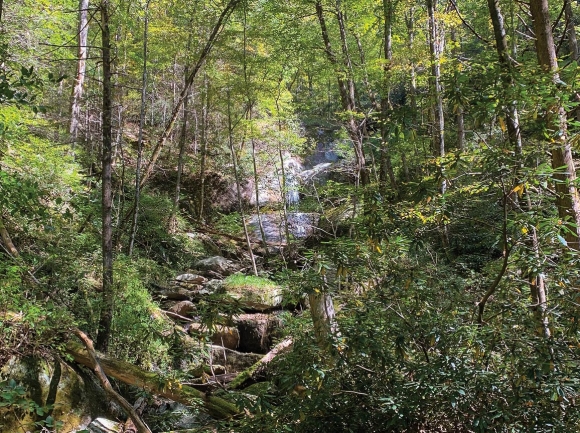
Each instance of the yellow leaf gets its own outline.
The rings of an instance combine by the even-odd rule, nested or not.
[[[513,188],[512,193],[517,193],[520,199],[524,191],[524,184],[519,184]]]
[[[500,126],[502,132],[506,132],[507,128],[504,119],[501,117],[498,118]]]
[[[381,248],[377,245],[375,245],[375,248],[378,253],[382,253],[382,252]]]

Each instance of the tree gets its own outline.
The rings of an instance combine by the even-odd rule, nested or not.
[[[562,96],[557,96],[556,102],[547,107],[546,127],[550,136],[550,144],[552,167],[555,171],[554,179],[556,194],[556,205],[558,209],[558,213],[564,225],[564,235],[569,247],[579,249],[580,225],[580,198],[575,184],[576,174],[567,127],[567,114],[561,100]],[[539,64],[543,69],[543,73],[549,75],[556,89],[561,82],[558,70],[558,64],[552,31],[548,5],[548,0],[531,0],[530,7],[536,39],[536,46]]]
[[[81,110],[80,106],[83,94],[86,69],[86,64],[88,52],[87,40],[88,40],[89,23],[88,16],[89,0],[79,0],[78,40],[77,65],[77,70],[72,93],[70,124],[69,131],[72,137],[73,143],[73,150],[78,138],[78,135]]]
[[[112,74],[110,30],[109,26],[110,18],[109,12],[110,4],[108,0],[101,0],[99,7],[101,15],[101,24],[103,81],[102,114],[102,170],[101,174],[102,192],[102,303],[96,344],[96,348],[105,353],[107,352],[111,329],[114,299],[113,274],[113,245],[112,212],[113,199],[112,194],[112,91],[111,78]]]

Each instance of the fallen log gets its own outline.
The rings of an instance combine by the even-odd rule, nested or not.
[[[224,399],[206,394],[192,387],[175,382],[169,382],[160,375],[155,373],[146,371],[132,364],[105,356],[99,353],[97,359],[105,374],[127,384],[139,387],[151,393],[186,405],[201,404],[212,417],[219,419],[230,418],[240,414],[236,405]],[[75,362],[90,368],[92,367],[92,362],[85,348],[78,343],[70,342],[66,346],[66,352],[71,355]]]
[[[290,338],[286,338],[279,343],[269,352],[254,364],[242,372],[238,374],[236,378],[228,384],[228,389],[240,389],[250,382],[255,381],[257,377],[272,360],[279,355],[289,351],[294,341]]]

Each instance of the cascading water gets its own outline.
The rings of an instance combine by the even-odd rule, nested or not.
[[[289,154],[284,154],[284,165],[285,183],[282,182],[280,170],[276,170],[279,175],[277,179],[267,178],[265,187],[269,192],[264,192],[263,196],[273,197],[272,189],[277,190],[278,203],[281,201],[281,191],[284,185],[287,210],[286,215],[288,227],[288,232],[293,239],[305,239],[313,233],[318,223],[319,214],[302,212],[291,210],[297,208],[300,202],[300,187],[302,182],[311,180],[318,173],[332,164],[324,163],[322,170],[313,169],[305,171],[300,162]],[[283,211],[264,213],[260,214],[266,242],[272,243],[283,244],[287,242]],[[250,217],[249,224],[254,237],[262,239],[259,227],[258,216],[255,214]]]

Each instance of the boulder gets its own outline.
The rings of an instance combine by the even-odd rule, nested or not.
[[[240,337],[240,341],[239,350],[243,352],[261,353],[265,354],[270,350],[273,337],[276,331],[280,327],[281,323],[279,318],[275,316],[266,314],[243,314],[236,317],[235,320]]]
[[[158,292],[159,294],[167,299],[176,301],[189,300],[193,299],[197,295],[196,291],[175,287],[177,288],[170,288],[162,290]]]
[[[91,422],[87,428],[88,431],[92,433],[123,433],[124,429],[124,424],[106,419],[107,418],[97,418]]]
[[[206,276],[227,276],[232,274],[240,270],[241,266],[238,264],[221,256],[214,256],[199,261],[195,263],[194,267],[201,273]]]
[[[170,311],[177,314],[181,316],[187,316],[196,311],[196,306],[191,301],[185,300],[177,303],[168,309]]]
[[[94,417],[110,412],[107,403],[109,399],[101,388],[91,376],[72,368],[67,364],[58,359],[49,360],[35,357],[26,357],[20,358],[14,357],[1,367],[0,374],[0,379],[11,379],[26,392],[27,398],[39,407],[54,406],[51,416],[63,425],[58,429],[59,433],[68,433],[84,429]],[[32,424],[37,420],[24,413],[0,407],[0,432],[21,431],[21,426]],[[16,413],[22,414],[18,419],[13,418]]]
[[[186,274],[182,274],[176,277],[174,281],[176,285],[182,285],[186,286],[195,285],[195,286],[202,285],[207,282],[207,278],[200,275],[187,273]]]
[[[211,363],[225,366],[228,373],[243,371],[253,365],[264,356],[260,354],[248,353],[244,353],[222,347],[223,346],[212,345],[210,353],[211,357]]]
[[[282,304],[282,291],[280,287],[273,284],[270,286],[265,286],[255,287],[251,285],[247,285],[228,288],[226,287],[227,294],[233,298],[238,300],[242,305],[250,307],[254,306],[255,310],[262,311],[278,307]]]
[[[219,325],[215,329],[213,333],[210,337],[212,343],[217,346],[221,346],[230,349],[237,349],[240,343],[240,335],[238,329],[234,327],[230,327]],[[189,326],[188,330],[190,334],[200,333],[204,331],[203,325],[194,323]]]

